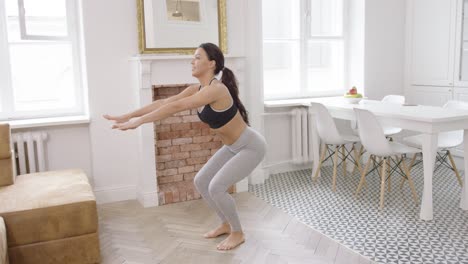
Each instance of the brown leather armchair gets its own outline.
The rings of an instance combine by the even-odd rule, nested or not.
[[[100,255],[97,209],[95,197],[86,175],[82,170],[76,169],[43,172],[14,176],[12,162],[13,156],[10,150],[10,130],[8,125],[0,125],[0,178],[0,264],[8,263],[13,264],[49,264],[53,263],[82,264],[100,263]],[[2,252],[2,246],[7,249],[4,255]]]

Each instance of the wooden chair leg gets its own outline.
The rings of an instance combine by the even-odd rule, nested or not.
[[[358,161],[356,153],[356,147],[354,143],[353,144],[352,149],[354,156],[354,158],[357,164]],[[351,173],[353,176],[356,170],[357,166],[358,165],[354,164],[353,169]]]
[[[366,174],[368,170],[372,160],[372,155],[371,156],[368,160],[364,169],[361,174],[361,177],[360,182],[356,191],[355,196],[357,196],[360,192],[362,187],[365,182],[365,180]]]
[[[400,184],[400,189],[402,189],[405,181],[406,179],[405,177],[401,177]],[[401,162],[399,166],[402,171],[406,174],[406,172],[404,168],[402,167]],[[399,162],[398,158],[397,157],[397,162]],[[402,158],[403,160],[403,157]]]
[[[380,209],[383,209],[384,205],[384,201],[385,185],[386,167],[387,160],[385,159],[387,158],[382,158],[382,163],[381,178],[381,182],[380,199]]]
[[[400,181],[400,189],[402,189],[405,181],[406,180],[403,176]]]
[[[451,154],[449,150],[447,150],[447,153],[453,169],[456,175],[458,182],[461,187],[463,186],[463,183],[460,175],[455,163]]]
[[[363,146],[361,145],[357,155],[355,153],[355,160],[359,163],[360,163],[361,157],[363,153]],[[354,174],[355,173],[356,165],[353,169],[352,174]],[[355,145],[352,146],[355,148]]]
[[[388,178],[387,186],[387,190],[390,194],[391,190],[391,160],[392,162],[391,157],[389,157],[387,169]]]
[[[390,193],[391,191],[391,177],[388,171],[387,172],[388,176],[389,175],[387,178],[387,192]],[[389,167],[388,165],[387,167]]]
[[[314,174],[313,179],[313,181],[316,181],[318,177],[319,173],[321,169],[322,164],[326,154],[327,146],[328,145],[324,144],[323,145],[322,154],[321,152],[319,163],[317,169]]]
[[[347,175],[346,164],[346,156],[345,147],[344,143],[341,147],[342,156],[343,160],[343,174],[346,178]]]
[[[335,192],[336,190],[336,182],[337,168],[338,158],[339,150],[339,146],[335,146],[334,161],[333,174],[332,191]]]
[[[353,143],[353,149],[352,149],[354,154],[354,158],[356,162],[355,167],[354,165],[353,171],[353,173],[356,168],[357,167],[360,175],[362,172],[362,168],[361,166],[360,159],[358,151]]]
[[[375,165],[376,163],[378,167],[379,166],[381,162],[382,161],[380,157],[374,156],[373,161],[374,159]],[[382,175],[383,174],[379,173],[378,173],[381,181],[382,176]],[[376,170],[378,170],[377,168]]]
[[[415,153],[412,158],[410,164],[408,168],[410,172],[411,170],[414,165],[415,160],[417,156],[417,153]]]
[[[404,169],[406,175],[408,179],[408,181],[412,194],[413,198],[416,204],[417,202],[418,204],[418,198],[414,185],[413,181],[411,177],[410,172],[406,166],[406,164],[403,158],[402,159],[402,165]]]

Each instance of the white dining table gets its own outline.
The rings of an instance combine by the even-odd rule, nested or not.
[[[422,148],[423,157],[424,183],[422,198],[421,202],[420,219],[425,220],[433,220],[433,196],[432,189],[433,173],[437,149],[438,133],[443,131],[464,130],[464,153],[468,153],[468,111],[451,110],[440,107],[419,105],[405,106],[372,100],[363,100],[357,104],[351,104],[346,102],[344,98],[338,97],[329,97],[327,98],[299,99],[294,102],[290,101],[290,106],[295,105],[302,105],[308,107],[312,120],[309,131],[312,139],[313,159],[313,172],[317,169],[318,165],[320,141],[315,126],[314,118],[315,114],[314,110],[310,106],[310,102],[315,102],[322,103],[329,111],[334,118],[348,120],[355,120],[354,108],[366,109],[376,115],[380,122],[385,125],[389,125],[421,133],[423,135]],[[460,204],[460,208],[464,210],[468,210],[468,183],[468,172],[464,176],[464,183],[461,191]],[[464,162],[465,172],[468,168],[468,159],[465,155]],[[279,106],[282,102],[275,102]],[[284,102],[282,106],[288,106]],[[274,106],[274,103],[268,106]]]

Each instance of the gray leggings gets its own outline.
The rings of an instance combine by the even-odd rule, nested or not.
[[[197,189],[208,204],[217,214],[223,223],[228,222],[231,226],[231,231],[241,231],[241,227],[234,200],[226,191],[229,187],[248,176],[257,166],[263,160],[266,149],[266,143],[264,137],[250,127],[246,127],[237,140],[232,145],[225,145],[216,152],[201,169],[194,178],[194,182]]]

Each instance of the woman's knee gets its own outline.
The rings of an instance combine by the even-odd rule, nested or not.
[[[199,191],[208,187],[208,183],[204,182],[206,181],[203,179],[207,177],[204,177],[203,173],[200,172],[202,171],[199,171],[194,178],[194,184]]]
[[[216,197],[218,195],[222,194],[227,191],[225,187],[223,186],[214,182],[211,182],[208,187],[208,193],[209,193],[211,197]]]

